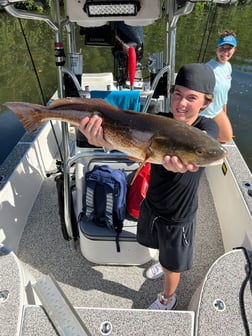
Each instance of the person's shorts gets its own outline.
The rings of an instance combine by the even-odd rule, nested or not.
[[[141,205],[140,215],[138,220],[137,231],[137,241],[141,244],[150,248],[159,249],[159,260],[161,265],[167,269],[174,272],[182,272],[188,270],[192,267],[195,232],[195,218],[179,221],[166,220],[165,218],[155,215],[150,207],[148,207],[147,202],[143,201]]]

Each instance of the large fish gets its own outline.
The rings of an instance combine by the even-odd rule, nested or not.
[[[226,149],[216,140],[206,134],[198,129],[187,124],[167,117],[150,114],[136,112],[117,108],[101,99],[77,98],[63,98],[55,101],[48,106],[46,106],[22,102],[6,102],[4,105],[14,112],[20,120],[24,127],[29,132],[33,132],[40,126],[43,121],[50,120],[59,120],[68,122],[73,126],[79,127],[80,122],[84,117],[93,115],[94,113],[100,115],[103,119],[104,138],[113,145],[116,150],[126,153],[130,157],[142,162],[148,162],[161,164],[162,160],[165,155],[178,156],[184,164],[192,163],[198,166],[204,166],[212,164],[220,163],[227,153]]]

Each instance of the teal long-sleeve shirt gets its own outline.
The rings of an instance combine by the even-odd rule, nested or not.
[[[213,58],[207,63],[213,70],[215,75],[216,81],[215,87],[214,90],[214,99],[212,103],[204,110],[199,114],[208,118],[212,118],[219,114],[221,111],[224,105],[226,105],[228,100],[228,93],[231,87],[232,73],[232,67],[229,61],[224,64],[221,64],[217,62],[215,58]]]

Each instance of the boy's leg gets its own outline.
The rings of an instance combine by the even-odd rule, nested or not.
[[[174,310],[177,304],[176,290],[180,280],[180,273],[178,272],[174,272],[170,271],[165,268],[163,268],[164,276],[164,291],[158,294],[157,299],[153,302],[149,308],[149,309],[158,310]]]
[[[164,296],[167,298],[171,297],[175,292],[179,283],[180,279],[180,273],[176,272],[173,272],[168,270],[163,267],[164,275]]]

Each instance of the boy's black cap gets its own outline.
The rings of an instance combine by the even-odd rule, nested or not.
[[[176,77],[175,81],[175,85],[178,85],[186,87],[189,89],[209,94],[213,94],[214,89],[215,85],[215,76],[213,71],[207,64],[199,63],[190,63],[192,64],[187,64],[181,67]]]

